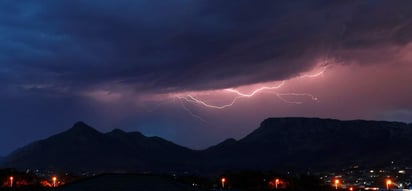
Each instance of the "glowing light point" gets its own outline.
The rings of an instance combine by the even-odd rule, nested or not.
[[[334,181],[336,191],[337,190],[340,183],[340,180],[338,179],[335,179]]]
[[[279,181],[279,179],[275,179],[275,188],[278,189]]]
[[[225,186],[226,178],[222,177],[224,178],[221,178],[221,183],[223,189]]]
[[[57,177],[53,176],[52,179],[53,183],[53,187],[57,187],[56,186]]]
[[[388,179],[386,181],[386,187],[388,191],[390,188],[391,183],[392,185],[392,180]]]
[[[12,189],[13,185],[14,177],[12,176],[9,177],[10,182],[10,186]]]

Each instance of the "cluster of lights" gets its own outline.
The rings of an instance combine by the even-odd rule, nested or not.
[[[10,188],[13,188],[15,184],[15,178],[12,176],[9,177],[10,184]],[[55,187],[57,187],[58,183],[57,181],[57,177],[55,176],[53,176],[52,179],[52,185],[50,186]]]
[[[224,177],[223,177],[220,179],[221,187],[224,189],[227,182],[227,179]],[[278,189],[280,184],[281,184],[281,180],[278,178],[276,178],[274,182],[275,182],[275,189]]]
[[[340,189],[339,188],[342,183],[340,180],[340,179],[337,178],[333,180],[333,183],[336,190]],[[390,190],[391,186],[393,183],[391,179],[386,179],[385,181],[386,189],[389,190]],[[224,189],[227,182],[227,179],[224,177],[223,176],[220,180],[221,186]],[[58,177],[54,176],[52,178],[52,187],[57,187],[57,178]],[[9,178],[10,184],[10,188],[13,188],[14,184],[14,180],[15,180],[13,176],[10,176]],[[277,190],[280,183],[280,179],[276,178],[274,182],[275,182],[275,187]],[[365,188],[365,190],[378,190],[378,188]],[[352,187],[348,187],[348,189],[349,191],[353,191],[354,189],[354,187],[350,186]]]
[[[385,181],[386,189],[389,190],[390,190],[391,186],[393,183],[391,179],[386,179]],[[333,181],[335,189],[338,190],[341,183],[340,179],[334,179],[334,181]],[[365,188],[365,190],[379,190],[379,188]],[[348,188],[349,191],[353,191],[354,189],[355,188],[351,186],[349,187]]]

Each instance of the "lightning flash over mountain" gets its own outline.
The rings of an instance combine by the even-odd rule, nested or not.
[[[211,109],[225,109],[231,107],[235,105],[239,99],[246,98],[250,99],[255,97],[260,94],[264,93],[273,94],[280,100],[285,103],[290,104],[303,104],[305,101],[292,101],[297,99],[291,99],[292,96],[298,99],[301,97],[306,97],[310,100],[314,102],[318,102],[320,100],[315,96],[306,92],[280,92],[279,90],[283,87],[287,85],[288,80],[284,80],[273,86],[261,86],[252,90],[248,93],[246,93],[234,88],[230,88],[219,90],[217,90],[216,94],[221,92],[222,93],[230,93],[234,95],[231,100],[225,103],[219,105],[215,104],[208,103],[205,99],[198,98],[191,94],[179,95],[176,96],[179,100],[196,105]],[[321,70],[314,73],[300,75],[300,76],[293,78],[293,80],[298,79],[313,78],[317,78],[321,76],[326,72],[328,65],[321,67]],[[193,113],[187,106],[182,103],[184,110],[188,111],[190,115],[195,116],[195,117],[204,121],[200,116]]]

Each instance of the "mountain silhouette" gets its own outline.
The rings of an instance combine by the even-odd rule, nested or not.
[[[86,124],[82,122],[76,122],[71,129],[43,140],[32,143],[11,153],[5,160],[6,166],[21,168],[52,169],[57,169],[64,170],[69,169],[75,171],[91,170],[108,171],[132,171],[137,170],[142,171],[151,170],[155,171],[171,168],[178,169],[186,164],[187,157],[191,156],[194,151],[190,150],[158,137],[146,137],[140,133],[136,132],[127,133],[121,130],[116,129],[108,133],[101,133]]]
[[[354,164],[363,165],[384,165],[394,161],[410,164],[412,155],[408,152],[412,145],[412,125],[396,122],[372,121],[357,120],[349,121],[343,121],[331,119],[307,118],[270,118],[263,121],[258,129],[239,141],[233,142],[232,140],[226,141],[205,151],[209,155],[215,156],[216,160],[210,162],[208,168],[217,168],[240,169],[245,168],[268,169],[319,169],[347,167]]]
[[[388,164],[392,161],[411,165],[412,154],[408,151],[412,148],[412,125],[398,122],[372,121],[357,120],[345,121],[330,119],[289,117],[291,118],[270,118],[263,121],[259,128],[240,140],[228,139],[221,143],[201,151],[192,150],[178,145],[158,137],[147,137],[138,132],[125,132],[119,129],[115,129],[108,133],[102,133],[82,122],[76,122],[71,129],[43,140],[32,143],[15,151],[5,158],[4,166],[22,168],[77,170],[112,171],[180,171],[213,172],[232,169],[290,170],[340,168],[356,164],[366,166],[376,166]]]

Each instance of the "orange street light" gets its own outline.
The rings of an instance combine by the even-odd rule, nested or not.
[[[339,179],[335,179],[334,182],[336,191],[338,188],[339,183],[340,185],[340,180]]]
[[[14,177],[12,176],[9,177],[10,181],[10,187],[13,187],[13,183]]]
[[[387,179],[386,182],[386,187],[388,191],[390,188],[390,184],[391,186],[392,182],[390,179]]]
[[[53,187],[57,187],[56,186],[57,177],[53,176],[52,179],[53,183]]]
[[[222,188],[224,188],[226,180],[227,179],[223,177],[222,179],[221,177],[221,182]]]
[[[275,179],[275,188],[278,189],[279,181],[279,179]]]

